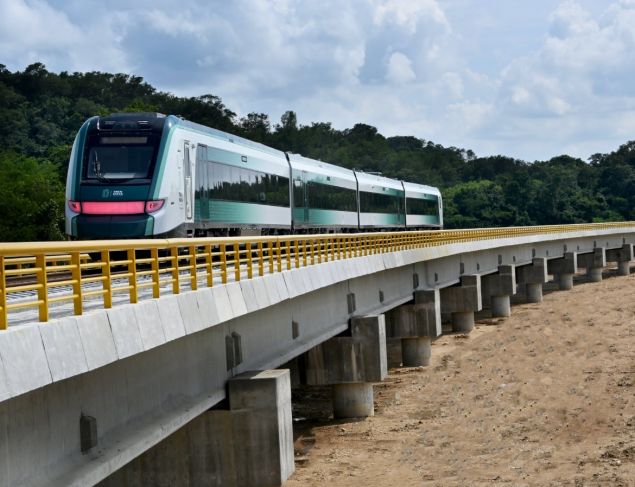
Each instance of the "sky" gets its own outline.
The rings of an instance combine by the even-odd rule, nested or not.
[[[500,154],[528,161],[545,160],[564,153],[587,160],[592,154],[610,152],[635,137],[635,0],[179,0],[108,0],[0,0],[0,63],[15,72],[34,62],[43,62],[49,71],[107,71],[139,75],[156,88],[182,96],[215,95],[240,116],[253,112],[267,113],[274,124],[286,110],[296,111],[299,123],[330,122],[339,130],[362,122],[376,127],[383,135],[412,135],[431,142],[473,150],[479,156]]]

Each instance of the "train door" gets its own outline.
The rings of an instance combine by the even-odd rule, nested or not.
[[[309,199],[307,182],[306,171],[302,171],[302,177],[303,195],[304,217],[304,221],[307,225],[309,222]]]
[[[184,179],[184,192],[185,216],[186,220],[191,220],[193,215],[193,202],[192,191],[193,187],[192,174],[192,159],[190,155],[191,146],[189,141],[184,141],[183,159],[184,173],[183,171]]]

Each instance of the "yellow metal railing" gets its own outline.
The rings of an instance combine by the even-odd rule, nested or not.
[[[40,321],[48,321],[51,304],[72,301],[74,315],[82,315],[86,300],[100,299],[104,308],[113,307],[113,295],[123,293],[131,303],[136,303],[142,290],[150,288],[152,297],[157,298],[163,293],[179,294],[183,289],[192,289],[240,280],[331,261],[388,252],[490,239],[510,238],[522,236],[614,229],[629,229],[635,232],[635,222],[609,223],[435,231],[257,237],[132,240],[61,242],[0,243],[0,330],[8,328],[10,311],[26,308],[37,308]],[[21,299],[9,300],[8,296],[21,294]]]

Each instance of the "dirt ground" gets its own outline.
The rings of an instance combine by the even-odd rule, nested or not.
[[[543,303],[514,305],[511,319],[488,319],[486,312],[470,335],[445,334],[433,343],[431,366],[423,368],[392,369],[384,382],[375,385],[375,416],[361,420],[337,421],[328,418],[328,389],[305,389],[296,410],[295,428],[296,470],[284,487],[329,486],[635,486],[635,275],[617,278],[606,273],[603,283],[584,283],[584,277],[577,277],[574,290],[547,292]]]

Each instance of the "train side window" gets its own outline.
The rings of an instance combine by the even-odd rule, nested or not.
[[[431,215],[438,216],[439,212],[438,197],[434,196],[431,199],[407,198],[406,202],[407,208],[407,213],[413,215]]]
[[[210,199],[272,205],[289,207],[289,193],[288,178],[249,169],[232,166],[212,161],[211,166],[212,179],[210,187]]]

